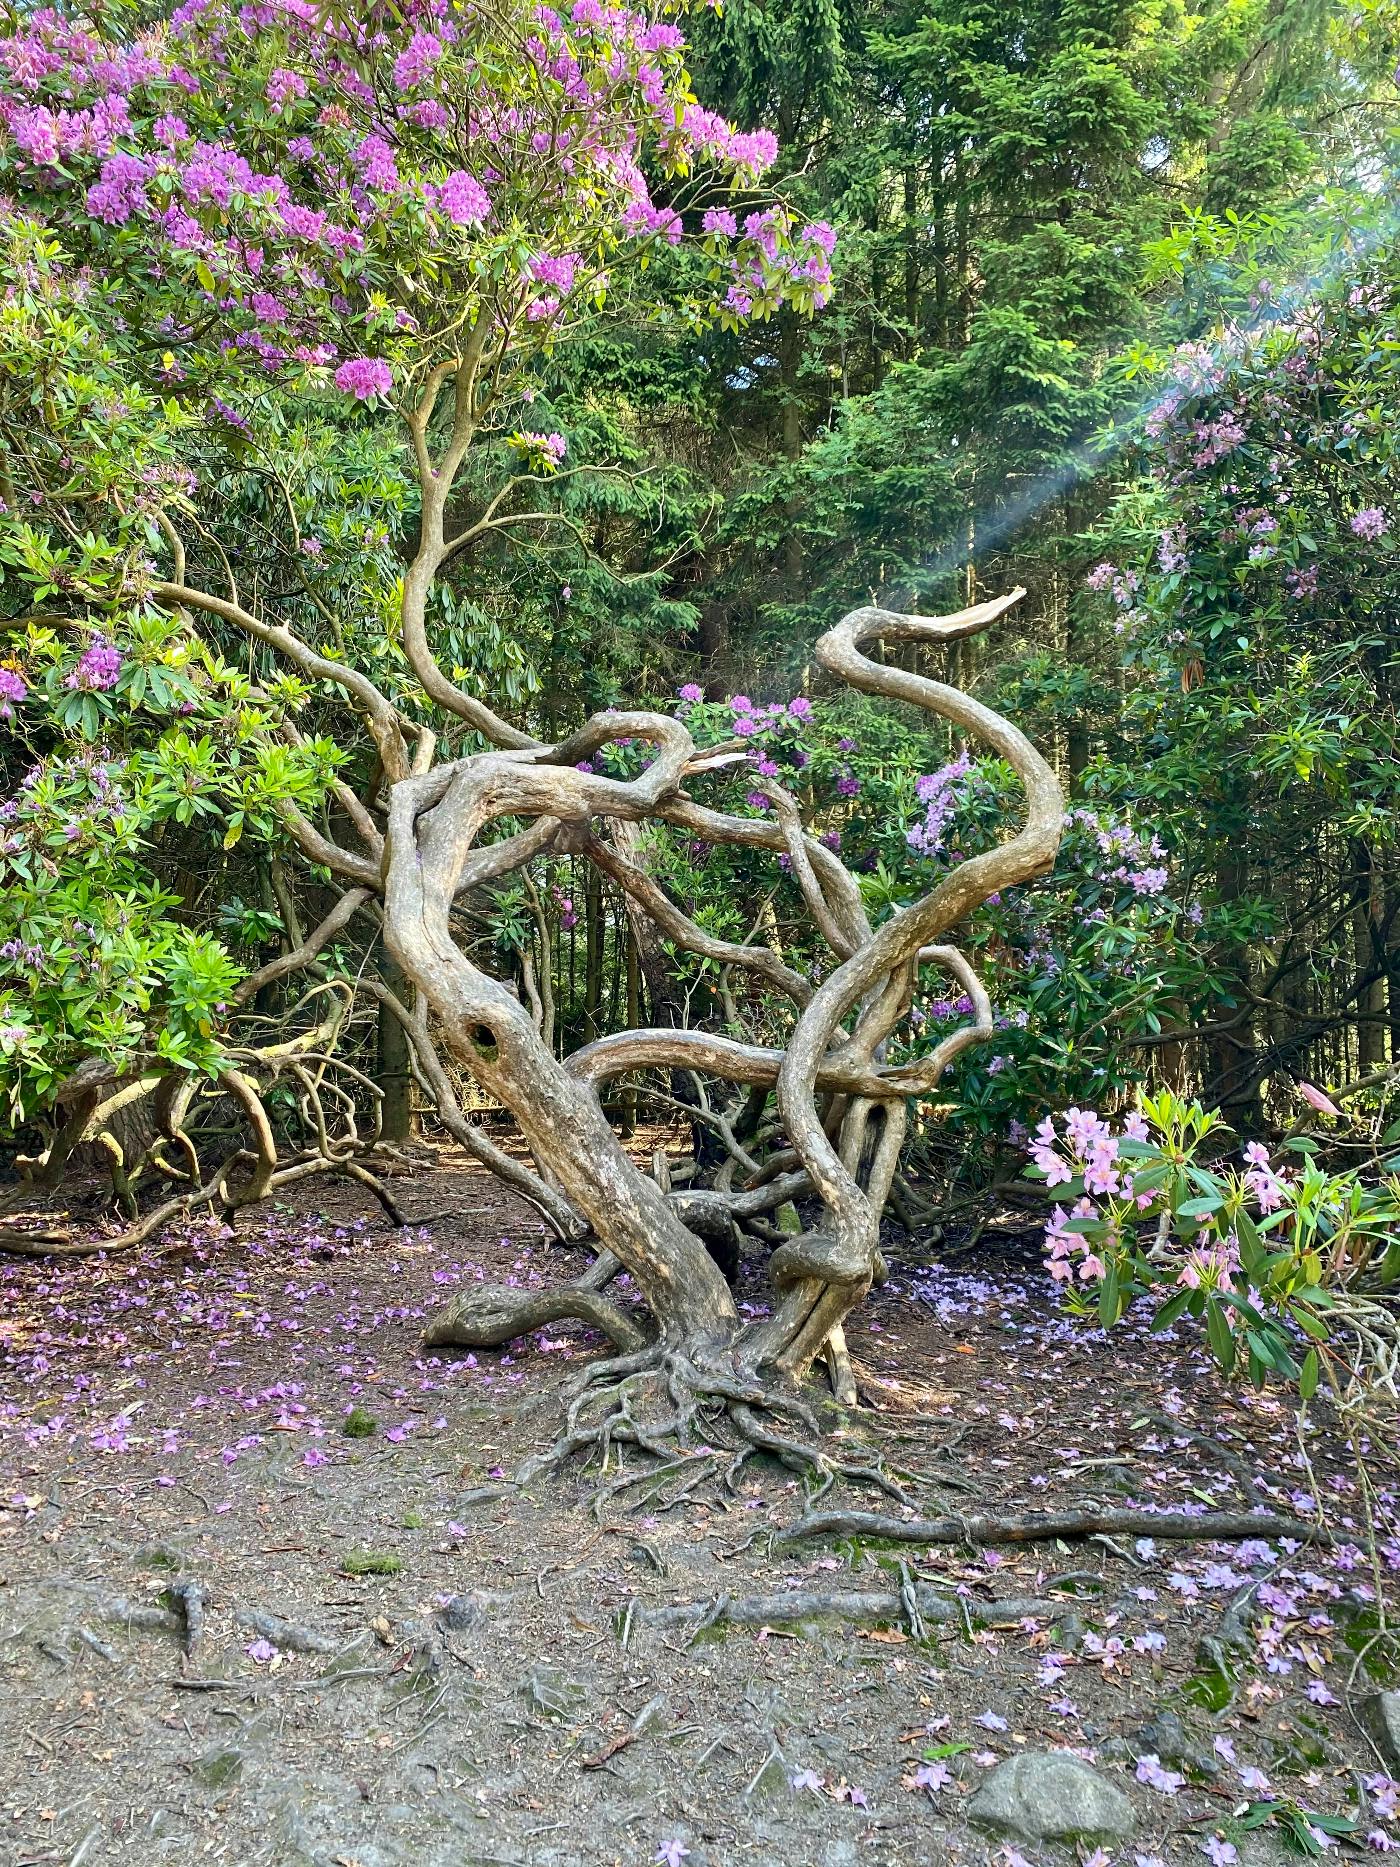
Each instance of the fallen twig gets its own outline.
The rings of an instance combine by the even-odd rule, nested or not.
[[[1254,1538],[1295,1537],[1301,1542],[1332,1543],[1332,1535],[1320,1526],[1268,1513],[1154,1513],[1146,1511],[1078,1511],[1008,1515],[971,1514],[928,1519],[903,1519],[873,1512],[850,1510],[807,1513],[775,1536],[775,1546],[817,1536],[854,1536],[929,1544],[988,1545],[1124,1534],[1175,1540],[1232,1541]]]

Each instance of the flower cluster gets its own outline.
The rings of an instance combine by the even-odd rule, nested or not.
[[[1354,1174],[1329,1174],[1305,1156],[1300,1168],[1279,1168],[1261,1142],[1246,1144],[1241,1165],[1203,1164],[1202,1148],[1223,1126],[1216,1116],[1163,1091],[1116,1127],[1094,1110],[1075,1108],[1041,1122],[1030,1145],[1031,1174],[1051,1188],[1064,1187],[1074,1203],[1055,1205],[1045,1235],[1048,1270],[1056,1282],[1098,1284],[1100,1320],[1111,1325],[1138,1295],[1156,1298],[1158,1328],[1186,1314],[1205,1319],[1211,1351],[1228,1371],[1240,1359],[1257,1385],[1271,1373],[1298,1381],[1306,1399],[1320,1375],[1317,1345],[1329,1337],[1326,1274],[1347,1285],[1363,1282],[1374,1257],[1387,1248],[1400,1213],[1398,1190],[1364,1188]]]
[[[337,368],[334,378],[336,387],[362,401],[389,392],[392,382],[392,371],[388,362],[382,359],[357,358],[347,360]]]
[[[1127,823],[1106,823],[1094,811],[1081,807],[1067,814],[1066,825],[1083,829],[1100,855],[1094,870],[1099,880],[1119,883],[1137,897],[1158,896],[1165,891],[1169,877],[1164,860],[1166,852],[1156,835],[1146,838]]]
[[[104,638],[97,636],[83,653],[73,671],[66,677],[64,685],[70,689],[85,692],[109,690],[116,685],[124,661],[119,650]]]
[[[513,444],[527,454],[532,465],[543,471],[550,472],[561,466],[567,453],[567,439],[558,432],[545,433],[533,431],[522,431],[512,437]]]
[[[947,827],[960,802],[962,781],[972,772],[972,762],[968,753],[964,752],[936,772],[918,778],[915,789],[919,802],[925,806],[925,818],[906,833],[907,844],[918,854],[931,859],[943,853]]]
[[[1382,507],[1368,506],[1360,509],[1350,519],[1350,529],[1355,536],[1366,541],[1376,542],[1389,531],[1389,517]]]
[[[127,237],[111,258],[151,299],[198,290],[218,316],[215,350],[220,367],[330,369],[341,391],[362,401],[388,392],[393,354],[365,354],[366,338],[419,340],[434,326],[462,328],[452,292],[490,303],[492,315],[523,333],[557,323],[577,299],[604,288],[612,255],[686,235],[685,200],[653,201],[647,176],[653,159],[670,181],[695,174],[752,187],[777,154],[770,131],[740,131],[690,98],[683,36],[675,24],[595,0],[575,0],[567,14],[532,0],[512,0],[508,21],[463,12],[447,0],[416,0],[402,11],[375,6],[353,28],[291,0],[244,8],[228,0],[184,0],[166,21],[122,48],[37,8],[0,47],[7,82],[0,100],[0,177],[91,235],[105,228]],[[824,223],[802,224],[776,204],[737,218],[714,208],[695,216],[712,264],[713,312],[730,322],[789,303],[810,311],[829,295],[834,232]],[[395,273],[417,276],[426,253],[450,301],[411,312],[386,307],[381,281]],[[193,319],[152,308],[148,323],[170,328],[172,380],[188,369],[179,348],[190,343],[205,370],[216,358],[191,338]]]
[[[693,712],[704,705],[703,690],[693,682],[679,688],[680,715],[703,737],[734,738],[747,742],[752,767],[762,777],[775,779],[800,773],[810,763],[810,753],[802,741],[803,729],[814,720],[813,703],[804,695],[763,705],[745,694],[735,695],[708,708],[704,719]],[[767,794],[754,790],[746,800],[756,809],[769,809]]]

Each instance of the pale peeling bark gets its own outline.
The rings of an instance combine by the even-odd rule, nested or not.
[[[881,1270],[878,1230],[903,1143],[909,1099],[929,1094],[958,1053],[992,1034],[991,1004],[969,961],[943,937],[991,895],[1048,872],[1059,844],[1064,804],[1052,770],[1015,726],[953,687],[868,658],[872,641],[946,643],[988,627],[1021,593],[944,618],[922,618],[874,609],[856,610],[817,643],[820,665],[856,689],[911,703],[953,723],[1010,764],[1025,788],[1025,823],[1007,842],[956,867],[922,900],[872,930],[855,881],[836,856],[805,831],[793,799],[773,789],[774,819],[742,819],[698,803],[686,788],[733,763],[735,748],[698,753],[683,723],[648,712],[603,712],[560,746],[514,742],[394,783],[381,862],[385,938],[459,1064],[514,1115],[540,1169],[636,1283],[656,1323],[658,1353],[673,1356],[672,1381],[738,1379],[750,1405],[766,1384],[796,1381],[824,1349],[849,1399],[842,1325]],[[552,849],[577,852],[601,867],[676,948],[743,970],[790,1001],[795,1023],[782,1050],[705,1032],[657,1028],[617,1033],[557,1060],[527,1008],[465,955],[452,934],[451,907],[457,896]],[[630,1159],[601,1107],[602,1084],[627,1072],[681,1070],[775,1091],[782,1143],[743,1188],[666,1190]],[[822,981],[808,981],[767,947],[716,940],[667,898],[638,859],[632,834],[620,850],[607,826],[653,822],[787,856],[807,904],[837,963]],[[776,1299],[770,1317],[744,1325],[704,1239],[809,1193],[820,1198],[820,1221],[776,1246],[769,1263]],[[971,1019],[918,1061],[889,1065],[884,1047],[908,1015],[921,964],[952,975],[974,1005]],[[430,1340],[508,1340],[512,1325],[509,1293],[492,1290],[486,1313],[473,1320],[470,1292],[430,1327]],[[604,744],[639,737],[656,748],[650,767],[629,781],[577,769]],[[570,1312],[596,1323],[601,1313],[592,1293],[569,1311],[567,1286],[545,1304],[553,1320]],[[518,1332],[539,1324],[539,1293],[519,1293]],[[528,824],[494,843],[481,840],[501,820]]]

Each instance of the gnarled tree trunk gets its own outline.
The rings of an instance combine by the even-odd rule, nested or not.
[[[926,708],[977,736],[1017,771],[1026,792],[1026,822],[1007,842],[958,866],[916,905],[871,928],[855,881],[832,853],[805,832],[792,799],[770,785],[775,818],[738,818],[698,803],[689,788],[743,757],[739,744],[701,753],[677,720],[650,713],[601,713],[563,745],[485,751],[394,784],[384,845],[384,940],[434,1015],[457,1061],[512,1112],[542,1172],[585,1218],[604,1251],[633,1277],[656,1321],[655,1357],[677,1356],[705,1382],[736,1378],[749,1398],[797,1381],[864,1296],[880,1269],[879,1225],[904,1133],[907,1098],[928,1094],[957,1054],[992,1033],[990,1003],[965,958],[940,940],[990,895],[1048,871],[1059,843],[1064,803],[1051,769],[1015,727],[954,688],[866,656],[869,642],[947,642],[989,626],[1015,596],[942,618],[909,617],[874,609],[856,610],[817,644],[820,664],[854,687]],[[699,1031],[657,1028],[619,1032],[558,1060],[517,998],[468,959],[452,937],[451,908],[458,893],[521,866],[548,849],[580,852],[612,876],[676,944],[749,970],[792,999],[796,1021],[783,1051]],[[736,1192],[693,1188],[669,1194],[631,1160],[603,1112],[600,1088],[609,1077],[644,1070],[679,1071],[775,1089],[789,1168]],[[606,835],[606,825],[650,822],[785,854],[834,959],[826,978],[809,982],[764,947],[724,943],[694,925]],[[819,1222],[774,1249],[769,1266],[776,1299],[770,1316],[744,1323],[704,1241],[717,1227],[813,1194],[821,1203]],[[947,970],[974,1002],[974,1018],[919,1061],[895,1066],[879,1059],[909,1009],[921,965]],[[433,1340],[499,1341],[508,1329],[508,1298],[468,1290],[430,1327]],[[651,742],[656,755],[641,777],[625,782],[578,768],[603,746],[626,736]],[[501,819],[528,824],[494,843],[482,839]],[[579,1312],[596,1323],[604,1300],[593,1286]],[[520,1297],[520,1329],[538,1325]]]

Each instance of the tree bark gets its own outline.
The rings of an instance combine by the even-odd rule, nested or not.
[[[381,1135],[387,1141],[400,1145],[411,1138],[414,1125],[411,1054],[408,1036],[399,1019],[381,1001],[377,1019],[377,1080],[382,1093],[379,1109]],[[381,951],[379,958],[379,976],[387,990],[406,1003],[410,996],[410,987],[401,969],[389,952]]]

